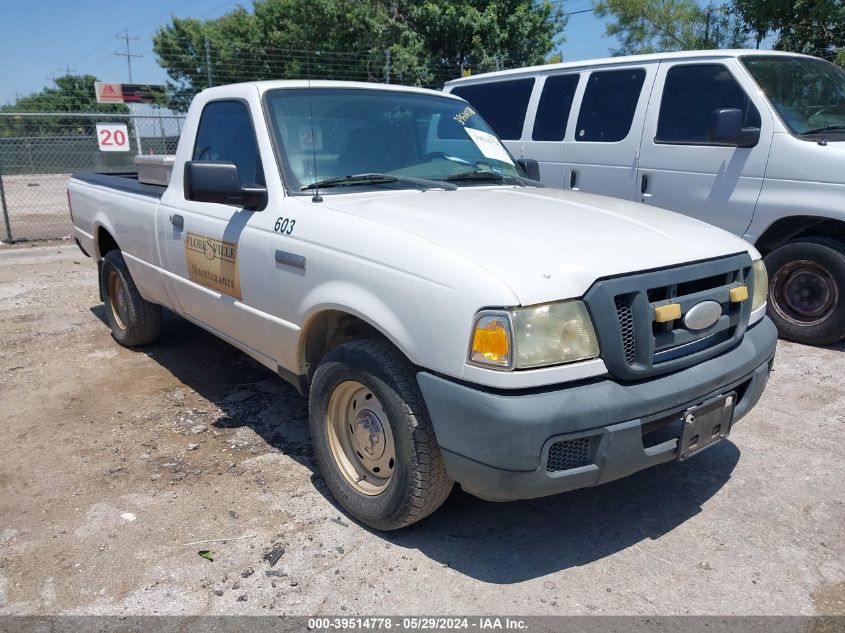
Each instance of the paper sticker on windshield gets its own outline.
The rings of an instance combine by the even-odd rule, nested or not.
[[[493,135],[473,128],[465,127],[464,129],[474,143],[485,157],[514,165],[513,161],[500,141]]]
[[[198,284],[240,300],[241,294],[239,279],[237,252],[237,244],[221,241],[208,237],[188,232],[186,237],[185,248],[189,279]]]
[[[455,121],[465,126],[467,122],[470,118],[476,114],[475,110],[471,106],[467,106],[463,111],[455,115],[453,118]]]

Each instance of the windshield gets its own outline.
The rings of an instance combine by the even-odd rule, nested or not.
[[[310,89],[277,89],[267,93],[266,104],[290,188],[297,191],[313,188],[314,183],[326,188],[369,187],[417,187],[426,180],[429,186],[445,181],[460,186],[491,184],[523,180],[523,176],[495,134],[477,112],[465,102],[450,97],[384,90],[314,88]],[[381,177],[361,178],[362,174]]]
[[[825,60],[782,56],[746,56],[741,60],[787,126],[795,135],[812,134],[822,134],[826,136],[845,136],[845,71]]]

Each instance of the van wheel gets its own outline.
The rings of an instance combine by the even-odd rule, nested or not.
[[[412,366],[406,358],[386,340],[366,339],[340,345],[328,353],[315,372],[310,391],[309,414],[311,435],[317,463],[332,495],[357,520],[378,530],[392,530],[404,527],[422,519],[436,510],[450,494],[453,484],[446,471]]]
[[[768,314],[775,323],[782,338],[810,345],[825,345],[834,343],[845,337],[845,245],[835,239],[819,237],[791,241],[776,249],[764,258],[770,280]]]
[[[161,307],[144,299],[140,294],[129,272],[122,254],[116,249],[105,254],[102,264],[100,279],[101,293],[104,298],[106,316],[114,339],[120,344],[127,347],[134,347],[149,344],[158,338],[160,330]]]

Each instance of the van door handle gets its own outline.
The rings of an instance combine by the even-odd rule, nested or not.
[[[580,189],[576,186],[577,180],[577,171],[575,170],[571,170],[570,174],[570,178],[569,185],[571,190],[579,191],[578,190]]]
[[[181,230],[184,228],[184,218],[180,215],[176,214],[170,216],[170,222],[176,229]]]
[[[641,183],[640,190],[642,197],[642,201],[652,197],[652,194],[648,192],[649,186],[649,180],[648,175],[643,174],[641,178]]]

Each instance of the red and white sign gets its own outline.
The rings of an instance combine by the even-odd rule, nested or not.
[[[124,99],[122,87],[122,84],[118,83],[95,82],[96,99],[98,103],[123,103]]]
[[[126,124],[116,123],[99,123],[96,125],[97,133],[97,137],[100,151],[107,152],[126,152],[130,151],[130,146],[128,133]]]

